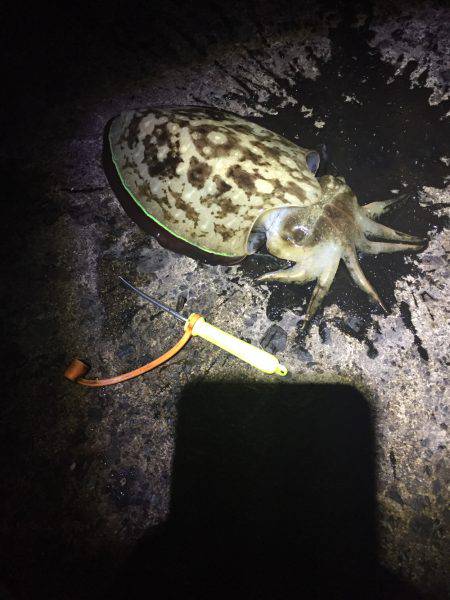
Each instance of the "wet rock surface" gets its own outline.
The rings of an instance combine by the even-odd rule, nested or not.
[[[318,452],[316,445],[336,436],[335,444],[324,444],[330,457],[351,436],[352,427],[333,410],[333,397],[354,425],[373,435],[369,465],[373,503],[367,510],[373,513],[378,560],[394,579],[384,579],[376,598],[397,592],[405,597],[447,598],[446,539],[448,534],[447,481],[449,216],[448,79],[448,40],[442,25],[448,11],[442,3],[397,3],[395,12],[379,1],[371,7],[337,8],[315,3],[301,9],[286,3],[211,4],[206,8],[167,2],[150,15],[144,3],[125,15],[121,2],[89,17],[54,15],[37,35],[35,57],[19,56],[17,70],[32,62],[12,114],[21,116],[7,122],[2,158],[6,215],[2,221],[5,336],[2,432],[2,582],[13,598],[79,599],[111,594],[117,574],[128,565],[144,535],[155,533],[189,502],[180,464],[194,478],[201,472],[206,488],[193,484],[194,500],[209,497],[224,472],[233,487],[233,469],[225,466],[230,456],[259,490],[247,507],[260,524],[268,519],[263,497],[283,498],[267,484],[285,461],[289,478],[273,480],[285,491],[295,478],[295,460],[303,477],[312,475],[299,455]],[[101,160],[103,128],[111,117],[124,109],[155,104],[207,104],[232,110],[329,157],[319,172],[343,175],[363,203],[406,193],[407,201],[383,221],[391,227],[430,239],[423,253],[361,256],[362,267],[390,309],[388,316],[372,306],[341,267],[323,309],[305,333],[301,323],[312,286],[255,285],[254,277],[284,264],[262,252],[233,267],[211,266],[163,249],[126,216],[104,177]],[[289,370],[288,379],[273,392],[273,380],[198,339],[158,371],[115,387],[89,391],[62,379],[64,367],[75,354],[92,365],[91,377],[120,373],[159,356],[181,336],[181,325],[128,292],[118,283],[118,274],[184,314],[199,312],[215,325],[276,353]],[[207,427],[217,427],[226,414],[227,426],[243,443],[203,441]],[[341,456],[349,471],[364,445],[358,438]],[[322,500],[342,492],[318,482],[313,488]],[[285,439],[292,441],[269,469],[272,450]],[[365,499],[354,484],[347,486],[363,515]],[[296,445],[290,422],[307,434],[308,443]],[[226,501],[239,513],[247,500],[231,494]],[[208,452],[219,449],[222,461],[208,463]],[[298,385],[297,405],[285,389]],[[179,450],[184,447],[193,462],[184,464]],[[241,395],[239,404],[230,397],[227,385]],[[248,462],[239,462],[235,448],[241,448]],[[325,420],[320,406],[336,416]]]

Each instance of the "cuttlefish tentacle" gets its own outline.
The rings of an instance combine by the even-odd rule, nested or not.
[[[310,320],[311,320],[326,296],[330,288],[333,281],[339,265],[341,256],[337,254],[330,262],[327,269],[322,271],[322,273],[318,276],[316,285],[312,294],[305,316],[303,327],[306,327]]]
[[[261,283],[268,281],[278,281],[286,283],[294,282],[300,284],[307,283],[314,280],[317,276],[313,273],[308,272],[302,264],[295,264],[294,266],[286,269],[266,273],[255,280],[256,282]]]
[[[356,253],[355,246],[348,246],[342,256],[346,266],[353,280],[363,291],[367,293],[372,300],[380,305],[385,312],[388,312],[387,309],[374,288],[365,276],[360,266]]]
[[[404,233],[378,223],[363,215],[358,215],[358,220],[365,235],[372,237],[380,238],[384,240],[402,242],[417,244],[421,244],[425,243],[425,239],[414,236]]]
[[[407,196],[403,194],[398,196],[398,197],[383,201],[376,201],[360,207],[362,212],[366,214],[369,218],[374,219],[378,219],[383,215],[389,212],[396,207],[402,202],[406,200]]]
[[[362,237],[357,243],[358,250],[367,254],[392,253],[406,251],[420,251],[424,246],[424,242],[414,244],[398,243],[392,243],[373,241],[368,240]]]
[[[255,279],[259,283],[270,281],[291,282],[303,284],[313,281],[322,277],[329,273],[336,262],[336,268],[333,272],[333,278],[339,263],[341,252],[339,245],[331,242],[319,244],[312,244],[297,248],[295,258],[296,264],[289,268],[267,273]]]

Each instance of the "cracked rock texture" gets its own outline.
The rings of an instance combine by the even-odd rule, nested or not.
[[[197,339],[160,370],[116,387],[90,390],[65,382],[61,372],[75,354],[92,364],[92,377],[120,373],[160,355],[182,335],[174,319],[126,292],[118,283],[118,274],[183,313],[201,312],[215,325],[275,352],[290,369],[286,384],[351,385],[366,399],[373,419],[377,548],[380,564],[415,591],[401,597],[447,598],[448,514],[448,372],[449,224],[448,27],[450,13],[443,3],[396,3],[395,11],[382,2],[358,6],[257,2],[211,3],[206,7],[167,1],[152,12],[144,2],[131,11],[120,1],[87,16],[54,14],[37,25],[21,20],[18,30],[34,50],[15,53],[12,33],[6,57],[15,60],[20,92],[13,99],[2,151],[4,198],[9,201],[2,225],[5,334],[2,423],[2,581],[6,598],[93,599],[110,590],[117,573],[144,534],[170,520],[180,396],[192,382],[230,382],[258,386],[272,380]],[[405,192],[409,199],[384,221],[395,228],[430,238],[422,253],[362,257],[362,267],[391,309],[387,316],[371,306],[341,268],[324,307],[306,334],[300,327],[311,288],[254,283],[254,277],[282,263],[262,252],[233,267],[207,265],[161,248],[126,216],[104,177],[101,158],[103,127],[120,110],[155,104],[206,104],[228,109],[259,122],[306,147],[321,149],[323,171],[344,176],[364,203]]]

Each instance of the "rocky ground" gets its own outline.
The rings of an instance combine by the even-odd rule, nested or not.
[[[336,455],[349,467],[323,473],[327,481],[351,475],[347,496],[330,484],[316,483],[319,495],[337,505],[336,520],[342,517],[346,499],[356,502],[387,579],[378,597],[447,597],[446,556],[448,549],[448,456],[447,452],[448,360],[449,145],[448,108],[449,56],[448,9],[437,3],[397,3],[395,11],[382,1],[349,9],[315,5],[292,8],[291,3],[210,3],[206,9],[166,2],[151,15],[145,2],[132,13],[120,2],[91,17],[57,15],[39,26],[22,21],[21,28],[42,44],[27,72],[25,55],[16,63],[23,93],[17,95],[2,154],[7,218],[2,219],[5,343],[2,430],[2,578],[5,598],[92,599],[108,592],[140,540],[189,506],[189,490],[203,477],[207,497],[215,487],[241,490],[226,497],[239,514],[245,501],[245,478],[258,483],[266,499],[275,492],[268,482],[275,471],[286,469],[285,494],[289,496],[297,465],[303,484]],[[103,128],[111,117],[127,108],[156,104],[207,104],[234,111],[280,133],[306,147],[319,148],[324,160],[320,173],[342,174],[358,195],[361,204],[406,192],[408,200],[384,221],[397,229],[430,237],[423,253],[361,257],[362,267],[389,306],[388,316],[373,308],[341,268],[324,307],[306,335],[300,327],[312,286],[255,285],[254,277],[282,263],[263,253],[232,267],[207,265],[163,249],[126,216],[105,179],[101,161]],[[290,371],[282,385],[197,339],[174,359],[158,371],[115,387],[91,391],[63,380],[62,371],[74,354],[90,362],[94,377],[119,373],[159,355],[182,335],[177,322],[124,290],[116,277],[121,274],[149,293],[186,314],[200,311],[212,323],[276,353]],[[229,466],[225,485],[217,472],[236,458],[231,441],[238,432],[249,459],[239,466],[239,478]],[[273,470],[264,471],[273,448],[283,448],[293,422],[309,444],[286,443]],[[222,463],[211,460],[208,427],[220,430]],[[326,447],[330,453],[308,472],[304,456]],[[262,530],[272,517],[269,503],[259,517]],[[212,494],[220,521],[221,498]],[[362,481],[372,493],[361,494]],[[367,446],[357,429],[367,432]],[[284,512],[281,493],[277,514]],[[197,459],[183,462],[191,451]]]

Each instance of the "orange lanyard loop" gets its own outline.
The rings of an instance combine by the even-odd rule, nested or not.
[[[187,343],[192,336],[192,330],[195,323],[202,316],[198,314],[192,314],[188,319],[183,336],[175,345],[162,355],[154,360],[132,371],[114,377],[102,379],[85,379],[84,376],[88,372],[90,367],[82,361],[76,358],[71,361],[64,374],[66,378],[78,384],[90,387],[98,387],[111,385],[123,382],[143,374],[161,365],[167,361],[180,351]]]

